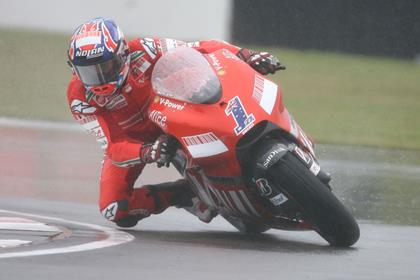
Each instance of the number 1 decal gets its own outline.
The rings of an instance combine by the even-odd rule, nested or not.
[[[243,134],[248,131],[248,130],[254,126],[255,117],[252,113],[248,115],[246,112],[244,107],[239,97],[237,96],[236,96],[230,100],[225,111],[226,115],[228,116],[232,115],[236,123],[236,127],[234,129],[236,135]]]

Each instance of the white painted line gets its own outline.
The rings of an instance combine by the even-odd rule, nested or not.
[[[58,233],[62,231],[56,227],[40,223],[4,223],[0,222],[0,230],[9,230],[24,231],[28,231],[49,232],[56,232]]]
[[[0,230],[5,230],[28,231],[32,231],[49,232],[60,233],[61,231],[59,228],[35,221],[18,217],[0,217]]]
[[[27,245],[33,242],[31,241],[21,240],[13,239],[1,240],[0,238],[0,248],[10,248],[17,247],[23,245]]]
[[[104,232],[108,237],[102,240],[85,243],[83,244],[56,248],[35,250],[31,250],[16,252],[4,253],[0,253],[0,259],[6,258],[23,257],[57,254],[80,252],[98,249],[123,244],[131,241],[135,238],[131,234],[115,229],[98,225],[73,221],[68,220],[64,219],[32,214],[25,213],[0,209],[0,213],[15,215],[20,215],[33,218],[44,219],[63,223],[67,223],[79,226],[85,227]]]
[[[11,222],[28,223],[33,223],[34,221],[32,220],[20,217],[0,217],[0,223],[3,222]]]

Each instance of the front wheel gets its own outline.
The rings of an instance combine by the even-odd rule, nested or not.
[[[273,188],[278,188],[278,191],[282,192],[292,200],[300,207],[306,221],[312,224],[313,228],[319,234],[333,246],[342,247],[347,247],[356,243],[360,235],[358,224],[350,213],[328,188],[312,173],[306,168],[300,160],[295,157],[292,153],[288,152],[273,166],[269,169],[267,174],[269,178],[274,184]]]

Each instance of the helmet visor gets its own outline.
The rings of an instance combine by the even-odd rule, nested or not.
[[[97,64],[91,65],[86,66],[74,65],[74,68],[78,76],[83,83],[88,86],[92,86],[101,85],[117,81],[122,67],[124,63],[122,56],[118,55],[111,59]]]

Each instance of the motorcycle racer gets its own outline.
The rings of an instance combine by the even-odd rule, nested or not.
[[[215,40],[187,43],[177,40],[158,38],[137,38],[127,42],[122,32],[112,19],[105,18],[94,18],[77,27],[71,38],[68,53],[68,60],[73,72],[67,91],[68,102],[73,116],[90,134],[94,135],[104,151],[104,156],[100,178],[100,189],[99,208],[104,217],[122,227],[132,227],[140,220],[153,214],[159,214],[170,206],[182,207],[205,222],[209,222],[215,216],[209,208],[194,195],[185,180],[165,183],[134,188],[134,184],[142,172],[146,164],[156,162],[159,167],[168,164],[173,154],[173,148],[171,143],[159,127],[149,119],[157,116],[148,116],[147,109],[154,96],[150,80],[153,67],[157,60],[170,49],[182,46],[194,48],[202,53],[210,53],[219,49],[226,49],[235,54],[257,71],[265,75],[285,68],[275,57],[265,52],[257,52]],[[159,120],[164,125],[164,117]]]

